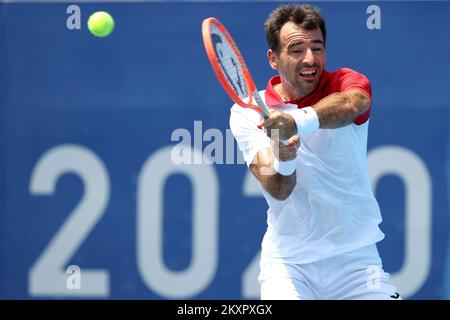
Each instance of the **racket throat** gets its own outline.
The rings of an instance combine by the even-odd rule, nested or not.
[[[259,113],[266,119],[270,116],[268,116],[269,113],[266,105],[262,99],[258,91],[254,91],[252,94],[252,96],[255,100],[257,104],[262,110],[263,111]]]

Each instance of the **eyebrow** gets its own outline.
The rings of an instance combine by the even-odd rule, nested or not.
[[[288,48],[294,47],[295,46],[304,44],[304,41],[299,41],[288,45]],[[324,42],[322,40],[318,39],[316,40],[310,41],[314,44],[320,44],[324,45]]]

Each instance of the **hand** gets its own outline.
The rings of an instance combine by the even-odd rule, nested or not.
[[[279,161],[287,161],[295,159],[297,154],[297,151],[300,146],[300,139],[297,135],[293,135],[289,140],[287,144],[285,144],[282,142],[278,140],[272,140],[272,144],[274,155]]]
[[[296,134],[297,130],[296,124],[294,119],[291,115],[274,110],[269,110],[269,118],[261,120],[261,124],[266,130],[266,132],[269,138],[274,138],[277,140],[286,140],[290,138],[295,134]]]

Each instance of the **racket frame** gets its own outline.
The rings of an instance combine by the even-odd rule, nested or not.
[[[257,90],[253,80],[244,59],[231,35],[222,23],[218,19],[211,17],[204,20],[202,24],[202,36],[207,55],[214,71],[218,79],[225,91],[233,101],[242,107],[254,109],[256,111],[262,116],[267,119],[269,114],[268,109]],[[214,24],[216,28],[220,31],[228,42],[237,58],[242,70],[243,75],[245,79],[247,90],[249,93],[248,101],[247,103],[243,101],[230,85],[223,72],[218,60],[211,35],[211,24]],[[255,99],[256,104],[252,103]]]

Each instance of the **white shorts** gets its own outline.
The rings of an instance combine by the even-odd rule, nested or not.
[[[302,265],[273,263],[261,263],[261,272],[258,279],[261,287],[261,300],[275,300],[279,299],[286,300],[300,299],[309,300],[317,299],[330,300],[400,300],[401,298],[397,292],[396,287],[390,282],[388,273],[384,272],[376,244],[368,246],[346,253],[315,262]]]

